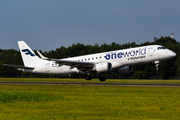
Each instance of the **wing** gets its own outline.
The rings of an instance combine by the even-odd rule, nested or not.
[[[70,67],[70,69],[76,68],[80,71],[86,71],[92,69],[95,65],[96,64],[92,62],[88,62],[74,61],[67,60],[55,59],[44,57],[38,50],[37,52],[39,55],[43,60],[54,61],[59,64],[59,67],[63,65],[71,66]]]
[[[86,71],[92,69],[95,65],[95,63],[91,62],[87,62],[73,61],[67,60],[53,59],[49,59],[47,60],[54,61],[59,64],[59,66],[65,65],[70,66],[70,69],[76,68],[80,71]]]

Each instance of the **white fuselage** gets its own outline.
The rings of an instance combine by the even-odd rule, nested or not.
[[[94,54],[87,55],[75,57],[68,58],[62,59],[61,60],[75,61],[88,62],[92,62],[96,64],[104,62],[109,62],[112,64],[112,68],[113,70],[125,66],[143,63],[151,62],[156,61],[160,61],[164,60],[169,59],[176,56],[176,54],[172,51],[163,47],[164,46],[158,45],[148,45],[150,46],[145,46],[133,48],[112,51]],[[72,66],[62,65],[62,66],[58,64],[54,61],[42,60],[42,61],[35,65],[34,64],[35,69],[31,70],[25,70],[25,72],[41,73],[50,74],[72,74],[77,73],[79,72],[77,68],[76,67],[72,68],[70,67]]]

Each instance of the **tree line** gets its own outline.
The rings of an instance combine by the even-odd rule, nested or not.
[[[74,44],[68,47],[61,46],[55,50],[47,51],[44,52],[40,50],[40,52],[46,56],[46,57],[59,59],[64,58],[77,56],[96,53],[110,51],[129,48],[137,47],[147,45],[154,45],[154,44],[158,45],[162,45],[171,50],[175,52],[178,55],[174,58],[169,60],[163,61],[160,62],[158,71],[157,69],[156,71],[156,67],[154,63],[148,63],[136,65],[133,66],[134,72],[128,75],[120,75],[117,73],[112,72],[108,72],[104,75],[108,78],[112,78],[114,79],[121,78],[126,79],[124,78],[143,79],[170,79],[179,78],[180,76],[180,55],[179,57],[180,51],[180,43],[174,39],[172,39],[169,37],[162,37],[152,42],[147,42],[139,44],[137,44],[134,42],[122,44],[120,44],[113,42],[111,44],[107,44],[105,43],[101,45],[96,44],[94,45],[85,45],[80,43]],[[84,76],[82,75],[74,75],[68,76],[48,75],[40,74],[26,73],[21,71],[17,71],[16,69],[3,66],[3,64],[23,65],[23,62],[19,51],[13,49],[5,50],[0,49],[0,77],[66,77],[79,78]],[[97,77],[96,74],[91,75],[95,78]]]

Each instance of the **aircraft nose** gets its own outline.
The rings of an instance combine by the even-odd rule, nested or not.
[[[169,55],[172,57],[175,57],[176,55],[176,53],[172,51],[170,53],[169,51]]]

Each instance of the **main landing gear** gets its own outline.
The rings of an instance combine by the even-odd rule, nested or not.
[[[102,76],[100,76],[99,79],[101,81],[106,81],[106,77]]]
[[[91,80],[93,78],[89,75],[85,75],[85,80]],[[106,81],[106,77],[102,76],[100,76],[99,79],[101,81]]]
[[[85,80],[91,80],[93,78],[89,75],[85,75]]]

